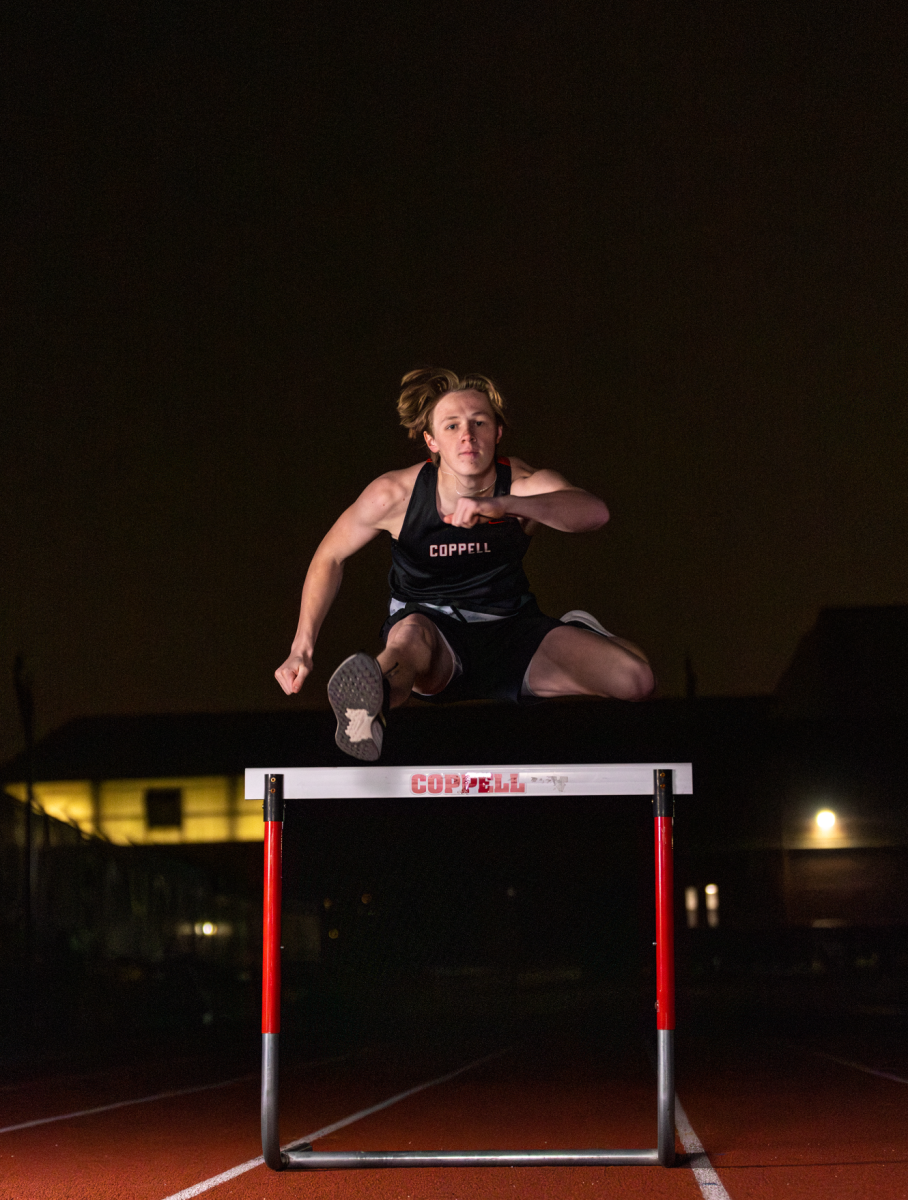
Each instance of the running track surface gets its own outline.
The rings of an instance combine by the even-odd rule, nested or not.
[[[47,1070],[0,1087],[0,1200],[126,1200],[157,1200],[201,1194],[215,1200],[268,1200],[279,1197],[450,1200],[544,1197],[548,1200],[636,1196],[719,1200],[908,1198],[908,1053],[896,1042],[780,1041],[768,1036],[702,1030],[678,1039],[679,1166],[670,1170],[653,1167],[368,1170],[352,1172],[274,1173],[259,1164],[217,1184],[213,1179],[260,1156],[256,1034],[244,1032],[227,1050],[202,1046],[127,1052],[115,1065]],[[655,1088],[642,1037],[625,1028],[595,1038],[554,1020],[508,1047],[448,1038],[442,1045],[373,1042],[314,1057],[296,1051],[282,1073],[281,1136],[286,1145],[481,1058],[486,1062],[320,1137],[315,1149],[379,1149],[645,1147],[655,1144]],[[49,1121],[44,1119],[101,1107],[104,1111]]]

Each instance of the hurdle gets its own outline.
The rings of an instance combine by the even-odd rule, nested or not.
[[[455,767],[249,768],[245,778],[245,798],[262,800],[265,827],[264,860],[261,1125],[264,1162],[274,1170],[308,1170],[442,1166],[453,1167],[651,1165],[672,1166],[675,1160],[673,842],[674,794],[692,794],[692,769],[689,763]],[[281,846],[285,804],[288,800],[413,798],[422,795],[484,795],[501,798],[524,796],[651,796],[653,801],[656,897],[657,1146],[649,1149],[510,1150],[458,1151],[315,1151],[310,1148],[281,1150],[279,1138],[278,1050],[280,1023]]]

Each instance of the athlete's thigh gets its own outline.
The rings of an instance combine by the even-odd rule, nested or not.
[[[386,643],[386,650],[396,650],[404,654],[410,653],[417,668],[415,682],[418,692],[429,694],[442,690],[451,679],[455,664],[451,649],[435,623],[422,613],[411,613],[389,628]]]
[[[564,695],[591,695],[624,699],[641,699],[651,691],[653,684],[651,671],[645,661],[613,639],[571,626],[564,626],[548,633],[531,661],[527,683],[536,696],[549,697]]]

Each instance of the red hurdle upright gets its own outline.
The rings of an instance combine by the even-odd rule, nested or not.
[[[247,772],[247,798],[256,798],[256,779],[264,779],[265,863],[263,942],[261,1130],[264,1160],[274,1170],[447,1166],[673,1165],[675,1157],[674,1099],[674,988],[673,843],[674,792],[692,792],[690,764],[570,764],[562,766],[449,768],[305,768]],[[316,1152],[309,1148],[281,1150],[279,1138],[278,1050],[280,1014],[281,846],[285,799],[360,797],[368,799],[424,793],[430,781],[440,781],[430,791],[518,792],[531,795],[550,787],[578,795],[636,795],[652,793],[654,814],[656,901],[657,1146],[652,1149],[533,1150],[511,1151],[367,1151]],[[677,787],[676,774],[684,775],[684,788]],[[292,782],[291,791],[284,788],[288,777]]]
[[[278,1118],[278,1041],[280,1026],[281,962],[280,953],[282,891],[282,836],[284,812],[284,778],[282,773],[268,773],[265,777],[265,797],[263,809],[265,826],[264,863],[262,1035],[261,1119],[263,1152],[266,1164],[277,1171],[284,1167],[279,1145]]]
[[[657,1143],[659,1163],[670,1166],[674,1160],[674,1053],[675,999],[673,873],[673,772],[658,768],[654,773],[654,820],[655,832],[657,1019],[658,1123]]]

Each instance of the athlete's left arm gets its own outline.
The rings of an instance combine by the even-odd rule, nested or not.
[[[460,499],[454,512],[443,519],[454,526],[470,528],[484,519],[494,520],[506,516],[515,516],[526,522],[539,523],[564,532],[589,532],[601,527],[609,520],[609,511],[604,502],[587,491],[573,486],[557,472],[550,470],[534,470],[526,467],[526,474],[515,475],[509,495],[484,500]]]

